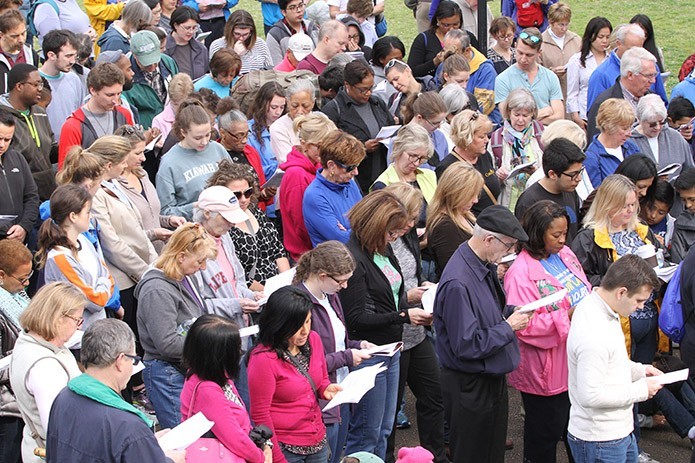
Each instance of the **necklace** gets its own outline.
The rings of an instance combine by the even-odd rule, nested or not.
[[[107,127],[104,127],[100,122],[98,116],[101,116],[100,115],[96,113],[90,108],[91,100],[85,105],[85,109],[86,109],[92,114],[93,118],[91,118],[91,121],[95,122],[101,132],[101,134],[96,134],[100,136],[106,135],[110,135],[110,134],[107,129],[108,129],[108,124],[107,122]]]

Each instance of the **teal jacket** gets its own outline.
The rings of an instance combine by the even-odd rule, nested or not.
[[[149,129],[155,116],[163,111],[165,105],[159,99],[156,93],[146,81],[144,74],[135,60],[134,56],[130,56],[132,68],[135,73],[133,79],[133,88],[122,93],[130,105],[136,107],[139,113],[139,121],[144,129]],[[176,62],[169,56],[162,54],[159,66],[159,70],[164,79],[165,88],[167,88],[172,77],[179,72]]]

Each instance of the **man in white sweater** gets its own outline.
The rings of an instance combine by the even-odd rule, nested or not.
[[[634,255],[626,255],[611,265],[598,288],[579,303],[574,313],[567,343],[569,375],[569,395],[571,403],[568,438],[573,457],[577,463],[593,463],[599,461],[609,463],[637,463],[638,451],[633,431],[633,404],[652,397],[662,387],[653,377],[663,373],[650,365],[639,364],[629,360],[621,324],[621,317],[627,317],[647,301],[652,291],[660,285],[653,269],[642,259]]]

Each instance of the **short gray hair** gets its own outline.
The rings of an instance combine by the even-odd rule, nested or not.
[[[413,149],[425,149],[429,158],[434,152],[434,146],[428,131],[423,127],[418,124],[412,122],[399,129],[396,136],[393,141],[391,155],[391,160],[394,161],[400,157],[406,150]]]
[[[458,40],[460,45],[460,52],[466,49],[471,46],[470,36],[466,32],[459,29],[450,29],[445,35],[442,42],[446,42],[448,40]]]
[[[248,123],[248,119],[244,113],[239,110],[233,109],[224,114],[219,117],[219,127],[222,129],[227,129],[233,124],[239,122]]]
[[[192,221],[199,224],[204,225],[204,223],[213,218],[217,216],[220,213],[216,211],[207,211],[209,215],[206,219],[205,214],[205,210],[195,206],[193,210]]]
[[[95,322],[87,329],[82,339],[81,346],[81,361],[85,368],[94,367],[101,368],[106,367],[114,363],[118,356],[122,353],[128,353],[135,348],[135,338],[134,334],[128,325],[120,320],[111,318],[109,319],[102,319]]]
[[[642,38],[646,38],[644,30],[636,23],[629,24],[621,24],[617,26],[614,32],[615,38],[619,42],[624,43],[625,39],[628,34],[636,35]]]
[[[537,105],[533,95],[530,91],[524,88],[516,88],[509,93],[506,100],[506,109],[508,113],[512,110],[516,109],[519,110],[526,110],[532,112],[534,120],[537,116]]]
[[[439,92],[448,110],[449,114],[455,115],[465,109],[470,108],[470,100],[465,89],[464,89],[458,85],[452,84],[447,85]]]
[[[336,20],[329,20],[322,24],[319,30],[318,40],[321,41],[327,37],[333,37],[336,32],[340,29],[347,30],[346,26],[343,22]]]
[[[649,94],[640,98],[637,107],[636,115],[639,122],[645,122],[662,121],[667,118],[667,110],[665,105],[660,96],[656,94]]]
[[[488,230],[483,228],[476,223],[473,228],[473,236],[483,239],[488,236],[492,236],[498,239],[503,239],[506,235]]]
[[[285,94],[286,98],[289,99],[296,94],[300,93],[305,92],[309,93],[314,101],[316,96],[316,88],[310,80],[306,79],[299,79],[294,82],[286,89]]]
[[[621,58],[620,71],[621,77],[626,77],[630,71],[633,74],[640,74],[643,70],[643,62],[648,61],[656,63],[656,58],[647,50],[641,47],[634,47],[624,52]]]

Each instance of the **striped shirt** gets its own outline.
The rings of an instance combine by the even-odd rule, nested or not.
[[[243,75],[251,71],[272,69],[273,65],[269,50],[265,40],[257,38],[252,49],[248,51],[241,57],[242,67],[241,65],[240,75]],[[211,59],[218,50],[228,47],[225,37],[222,37],[212,42],[209,49]]]

